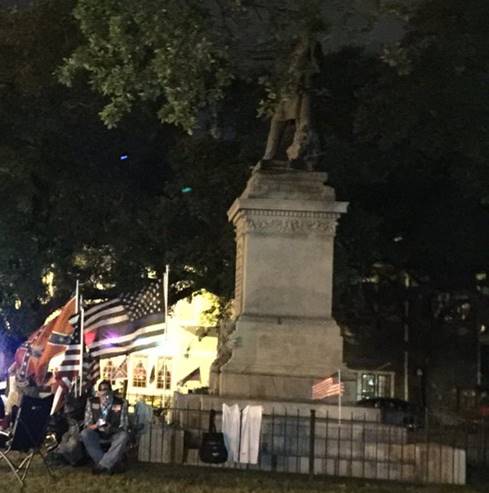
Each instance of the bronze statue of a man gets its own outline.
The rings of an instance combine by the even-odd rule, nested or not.
[[[320,72],[317,55],[320,50],[319,44],[303,38],[297,45],[292,54],[292,58],[288,73],[289,80],[282,92],[282,96],[278,103],[272,119],[263,161],[276,161],[303,162],[308,170],[312,170],[317,163],[320,150],[319,139],[313,127],[311,112],[311,97],[314,76]]]

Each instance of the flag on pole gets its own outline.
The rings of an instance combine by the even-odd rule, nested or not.
[[[56,379],[63,388],[68,391],[71,389],[73,382],[80,376],[81,356],[81,333],[79,324],[76,324],[75,332],[73,333],[70,344],[68,345],[63,359],[56,372]],[[100,368],[98,359],[91,358],[85,353],[83,360],[83,379],[84,385],[92,385],[100,378]]]
[[[40,357],[36,372],[36,379],[38,383],[42,383],[50,361],[53,357],[67,350],[68,345],[71,343],[72,336],[74,331],[74,327],[72,318],[75,314],[76,298],[72,297],[65,305],[55,320],[46,345]]]
[[[201,381],[201,378],[200,367],[198,367],[177,383],[178,386],[182,386],[186,383],[190,381]]]
[[[30,377],[35,377],[39,365],[39,361],[44,351],[51,333],[53,329],[56,319],[54,319],[42,326],[32,334],[29,337],[16,351],[13,365],[10,370],[15,371],[17,383],[22,386],[22,384],[26,383]]]
[[[83,381],[85,386],[94,386],[100,378],[100,364],[99,359],[93,358],[86,351],[85,356],[83,363],[83,371],[84,377]]]
[[[161,283],[153,283],[148,286],[136,292],[122,294],[117,297],[95,305],[85,310],[85,324],[84,331],[86,344],[94,358],[107,358],[157,346],[165,331],[164,324],[164,309],[163,305]]]
[[[312,399],[318,400],[333,396],[341,396],[344,392],[344,383],[338,380],[336,382],[334,377],[329,377],[312,386]]]
[[[77,360],[65,361],[63,363],[57,371],[55,377],[57,381],[66,391],[70,391],[73,384],[79,375],[79,366],[80,362],[78,357]],[[83,388],[94,386],[100,377],[100,364],[98,359],[91,358],[89,354],[86,352],[83,363]],[[75,353],[70,356],[75,358]],[[70,371],[70,366],[74,367]]]

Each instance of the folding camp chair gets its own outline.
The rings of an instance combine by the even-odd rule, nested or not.
[[[54,477],[50,468],[46,461],[45,455],[42,451],[42,446],[45,438],[53,400],[53,395],[45,398],[35,398],[27,396],[23,396],[21,403],[14,425],[12,433],[5,442],[4,450],[0,449],[0,459],[4,459],[22,486],[29,470],[33,458],[36,454],[40,455],[45,465],[50,476]],[[10,456],[11,452],[15,452],[26,455],[18,464],[12,460]]]

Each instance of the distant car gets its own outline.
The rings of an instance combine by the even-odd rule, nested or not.
[[[416,429],[422,427],[422,415],[421,411],[416,405],[400,399],[379,397],[377,398],[366,398],[362,399],[355,404],[360,407],[376,408],[381,410],[381,419],[384,424],[402,426],[411,429]]]

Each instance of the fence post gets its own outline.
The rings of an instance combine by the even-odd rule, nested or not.
[[[427,484],[430,480],[429,470],[430,456],[430,414],[428,409],[426,406],[425,415],[426,416],[425,423],[425,455],[426,453],[425,476],[424,480]]]
[[[315,434],[316,416],[316,412],[314,409],[310,409],[310,419],[309,442],[309,473],[312,477],[314,475],[315,461]]]
[[[284,464],[284,470],[285,472],[289,472],[289,457],[287,451],[287,408],[285,408],[285,412],[283,417],[282,418],[284,423],[283,428],[283,455],[285,463]]]
[[[271,442],[271,448],[270,452],[271,456],[271,470],[276,472],[277,468],[277,455],[275,451],[274,444],[275,421],[275,410],[273,406],[272,408],[272,421]]]

